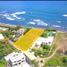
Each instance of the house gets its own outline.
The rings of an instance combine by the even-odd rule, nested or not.
[[[0,32],[0,40],[3,40],[4,38],[4,37]]]
[[[5,55],[5,59],[8,63],[8,67],[29,67],[31,66],[27,63],[25,55],[22,53],[14,52],[10,54],[6,56]]]

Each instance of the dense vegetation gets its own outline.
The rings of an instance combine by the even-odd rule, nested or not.
[[[0,67],[6,67],[7,65],[7,61],[6,63],[5,59],[1,58],[3,59],[0,59]]]
[[[13,47],[13,46],[8,43],[8,39],[3,39],[5,40],[0,41],[0,67],[6,67],[6,63],[7,64],[5,60],[4,61],[4,56],[5,56],[13,52],[13,51],[17,51],[17,49]]]
[[[5,56],[14,51],[16,51],[16,50],[13,46],[8,43],[2,42],[0,42],[0,67],[6,67],[6,61],[4,60],[4,56]]]
[[[67,66],[67,57],[63,57],[58,55],[55,55],[54,57],[49,60],[46,64],[46,66]]]
[[[9,44],[1,43],[0,44],[0,58],[2,58],[3,57],[16,50],[13,46],[8,43]]]
[[[34,66],[34,67],[38,67],[38,62],[37,62],[34,60],[31,61]]]
[[[33,48],[32,51],[34,51],[35,56],[38,56],[43,57],[47,56],[50,50],[50,46],[49,46],[45,44],[46,45],[41,45],[41,48],[36,49],[38,48]]]

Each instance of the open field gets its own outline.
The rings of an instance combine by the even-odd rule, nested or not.
[[[58,48],[58,49],[55,54],[46,64],[46,66],[54,66],[52,67],[57,66],[64,67],[65,66],[66,67],[67,65],[67,55],[65,55],[65,51],[67,51],[67,32],[57,32],[56,38],[55,41],[56,48]]]
[[[57,34],[55,43],[58,48],[59,46],[59,49],[57,49],[63,53],[66,51],[67,51],[67,32],[58,32]]]
[[[41,29],[36,29],[34,28],[29,31],[23,36],[21,36],[19,40],[15,42],[16,47],[24,51],[28,50],[36,40],[43,32],[45,30]]]

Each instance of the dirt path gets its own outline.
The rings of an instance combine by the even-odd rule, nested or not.
[[[57,50],[59,49],[57,47],[54,52],[53,52],[51,56],[50,54],[50,56],[45,58],[44,61],[45,59],[44,64],[49,60],[55,55]]]
[[[56,53],[60,48],[63,52],[65,48],[66,50],[67,48],[67,35],[66,34],[61,32],[59,35],[57,33],[55,40],[56,48],[54,52],[53,52],[51,56],[50,54],[50,56],[45,58],[44,60],[44,64],[46,64],[46,61],[47,63],[49,59],[50,60]]]
[[[51,52],[53,48],[54,44],[55,46],[54,42],[55,44],[57,33],[54,37],[54,39],[51,47],[48,55],[50,55]]]
[[[46,64],[46,62],[47,62],[55,55],[57,51],[60,47],[57,46],[54,51],[50,56],[45,58],[44,60],[44,64]],[[53,44],[56,43],[54,44],[59,44],[59,40],[57,38],[58,35],[56,34],[54,39]],[[50,55],[51,52],[53,47],[52,46],[49,52]]]

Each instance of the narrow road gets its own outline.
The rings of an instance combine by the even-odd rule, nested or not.
[[[19,50],[20,50],[20,49],[16,47],[14,43],[10,40],[7,41],[11,44],[9,45],[11,45],[15,48]]]

